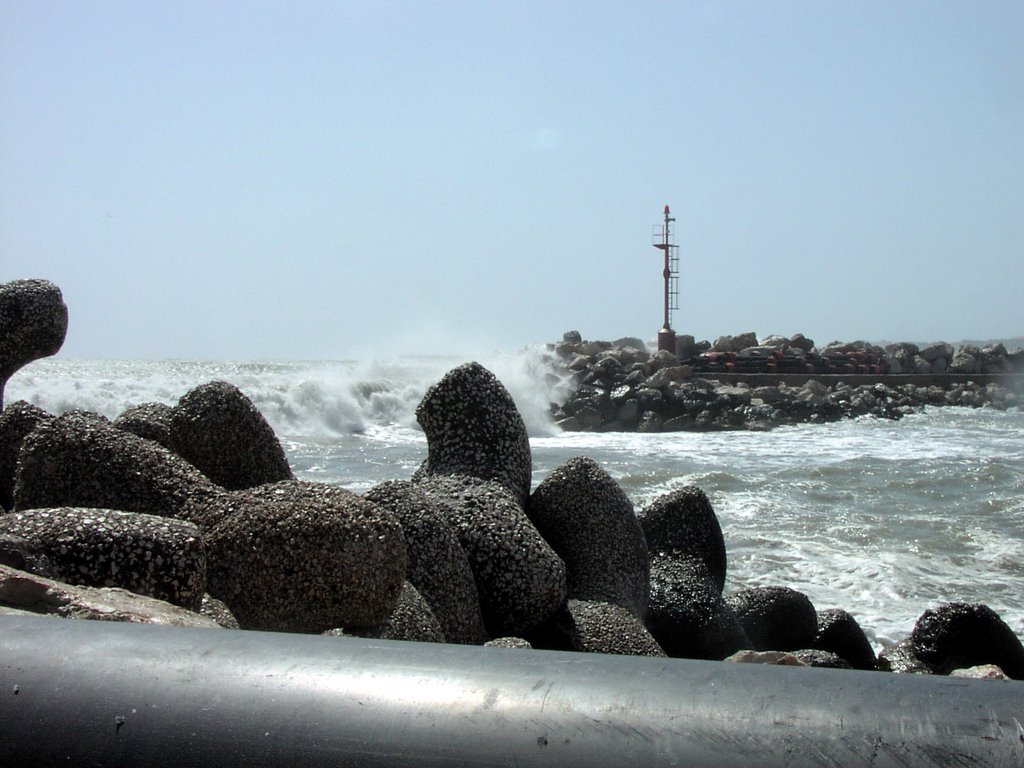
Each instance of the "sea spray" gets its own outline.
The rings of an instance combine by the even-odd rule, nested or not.
[[[443,356],[407,356],[386,360],[358,361],[236,362],[166,361],[41,360],[20,371],[8,382],[7,401],[26,400],[56,415],[74,409],[91,410],[112,419],[129,407],[146,402],[173,404],[191,388],[218,378],[235,385],[249,397],[282,438],[297,437],[321,439],[365,432],[374,428],[397,426],[416,429],[415,410],[429,386],[466,359]],[[498,353],[479,359],[508,388],[532,436],[559,433],[550,418],[551,403],[567,396],[569,384],[565,374],[558,371],[543,347],[530,347],[512,355]]]

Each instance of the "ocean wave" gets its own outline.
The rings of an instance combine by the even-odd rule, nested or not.
[[[465,359],[411,356],[387,360],[367,361],[249,362],[66,360],[57,357],[34,362],[11,377],[6,387],[5,402],[23,399],[57,415],[72,410],[91,410],[112,419],[131,406],[147,402],[173,404],[193,387],[218,379],[236,385],[251,400],[281,437],[317,438],[365,432],[375,426],[416,427],[415,410],[429,387]],[[543,347],[531,347],[514,354],[495,354],[479,361],[496,375],[512,396],[531,436],[551,436],[560,432],[551,419],[551,403],[564,399],[569,386]]]

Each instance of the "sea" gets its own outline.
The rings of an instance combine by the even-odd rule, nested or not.
[[[705,490],[723,528],[728,556],[727,593],[752,586],[781,585],[803,591],[818,609],[843,608],[855,616],[878,651],[908,636],[922,611],[948,601],[983,602],[995,610],[1024,639],[1024,411],[943,407],[928,408],[897,421],[870,418],[783,427],[768,432],[666,433],[658,434],[562,432],[550,419],[551,403],[563,401],[571,387],[542,345],[475,358],[502,381],[515,401],[530,434],[534,486],[570,457],[588,455],[616,479],[638,510],[662,494],[690,484]],[[74,360],[57,357],[32,362],[6,384],[5,403],[24,399],[54,414],[81,408],[114,418],[131,405],[149,402],[173,404],[192,387],[217,379],[234,383],[253,401],[275,430],[299,479],[339,484],[359,494],[386,480],[409,479],[427,455],[427,442],[414,413],[428,387],[466,358],[411,356],[387,360],[299,361]]]

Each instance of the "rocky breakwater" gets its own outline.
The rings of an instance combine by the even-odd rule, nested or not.
[[[64,617],[298,632],[543,649],[951,674],[966,666],[988,665],[982,674],[1024,678],[1024,645],[993,611],[983,605],[947,604],[925,611],[910,637],[878,660],[855,618],[841,608],[817,609],[806,595],[782,585],[727,592],[727,554],[723,532],[708,498],[698,487],[680,487],[637,512],[621,487],[594,460],[573,457],[531,490],[532,462],[524,423],[505,387],[486,368],[470,362],[451,371],[429,389],[416,414],[427,438],[427,458],[411,479],[386,482],[359,496],[339,486],[295,480],[275,435],[243,392],[218,381],[184,394],[175,406],[137,406],[113,421],[88,412],[51,414],[19,401],[0,413],[0,486],[9,489],[0,518],[0,613],[33,613]]]
[[[612,342],[582,340],[577,332],[569,332],[560,343],[549,346],[557,365],[574,382],[570,397],[552,410],[556,423],[566,431],[620,431],[663,432],[697,430],[765,430],[785,424],[818,423],[862,416],[896,419],[927,406],[1015,408],[1024,406],[1024,350],[1009,351],[1001,344],[985,346],[938,344],[922,347],[908,343],[879,346],[863,342],[834,342],[820,348],[800,333],[791,338],[772,336],[760,340],[752,333],[722,337],[713,343],[680,336],[677,352],[652,351],[639,339],[625,338]]]

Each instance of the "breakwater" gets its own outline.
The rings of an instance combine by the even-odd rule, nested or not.
[[[550,349],[574,384],[568,398],[554,409],[554,420],[563,430],[660,432],[740,429],[765,430],[785,424],[814,423],[864,416],[897,419],[927,406],[991,407],[1003,410],[1024,405],[1024,353],[996,345],[980,347],[942,343],[923,349],[908,342],[880,347],[862,342],[831,344],[820,350],[802,336],[795,343],[783,337],[769,337],[759,342],[752,334],[697,344],[684,337],[677,354],[661,351],[652,354],[640,340],[628,338],[612,342],[583,341],[573,331]]]

